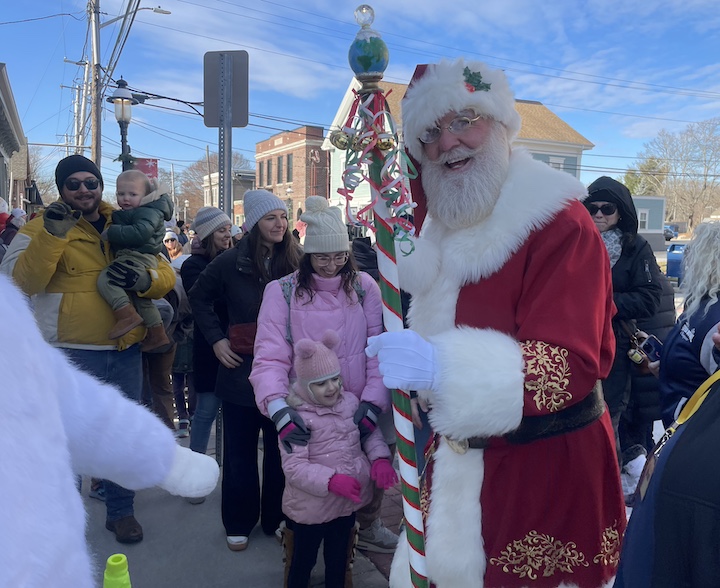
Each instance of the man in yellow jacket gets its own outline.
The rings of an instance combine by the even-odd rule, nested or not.
[[[109,246],[100,236],[110,223],[113,207],[102,200],[103,179],[99,169],[92,161],[80,155],[72,155],[60,161],[54,172],[60,199],[50,204],[44,214],[27,223],[15,237],[0,266],[31,299],[37,322],[46,340],[60,349],[83,370],[102,380],[117,385],[129,399],[139,400],[142,387],[142,361],[139,343],[145,336],[145,327],[141,325],[115,341],[107,338],[115,321],[112,309],[98,293],[96,283],[100,273],[106,266],[116,285],[141,297],[155,299],[163,297],[174,285],[175,275],[169,264],[160,256],[157,270],[151,270],[114,265]],[[134,492],[105,480],[104,484],[107,513],[106,528],[115,533],[118,542],[131,543],[142,541],[142,528],[133,515]]]

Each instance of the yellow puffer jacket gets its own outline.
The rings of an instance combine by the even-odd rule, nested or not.
[[[88,349],[114,349],[123,350],[145,338],[145,326],[137,327],[118,340],[109,340],[107,335],[115,323],[112,309],[97,291],[97,280],[100,273],[113,259],[109,248],[89,222],[82,217],[64,238],[55,237],[45,230],[42,215],[27,223],[16,236],[3,261],[2,270],[11,275],[17,285],[32,298],[36,319],[45,339],[57,347]],[[175,272],[160,255],[157,270],[148,270],[153,281],[147,292],[137,293],[141,297],[155,299],[163,297],[174,286]],[[113,208],[103,200],[98,211],[106,220],[106,228],[110,222]]]

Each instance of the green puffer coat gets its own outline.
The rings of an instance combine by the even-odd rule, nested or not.
[[[173,212],[173,205],[169,195],[156,190],[143,198],[139,207],[127,210],[117,210],[112,213],[112,224],[107,231],[107,237],[113,251],[116,252],[121,249],[130,249],[143,253],[156,255],[162,251],[163,238],[166,231],[164,221],[171,220]]]

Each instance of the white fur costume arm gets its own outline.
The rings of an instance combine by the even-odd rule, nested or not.
[[[512,338],[495,330],[459,327],[428,338],[435,348],[439,373],[436,382],[436,393],[424,391],[419,394],[433,402],[429,418],[434,431],[455,439],[465,439],[470,437],[502,435],[516,429],[520,424],[523,414],[524,388],[524,365],[520,345]]]

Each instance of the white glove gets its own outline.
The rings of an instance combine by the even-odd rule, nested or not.
[[[219,478],[219,469],[217,463],[213,458],[201,453],[194,452],[187,448],[177,445],[172,467],[167,477],[159,486],[174,495],[193,498],[205,497],[215,489]]]
[[[383,378],[384,385],[390,389],[396,388],[406,390],[435,390],[439,380],[439,369],[436,359],[436,352],[434,346],[414,331],[406,329],[398,332],[388,332],[368,339],[368,344],[365,350],[367,357],[377,356],[379,363],[379,370]]]

